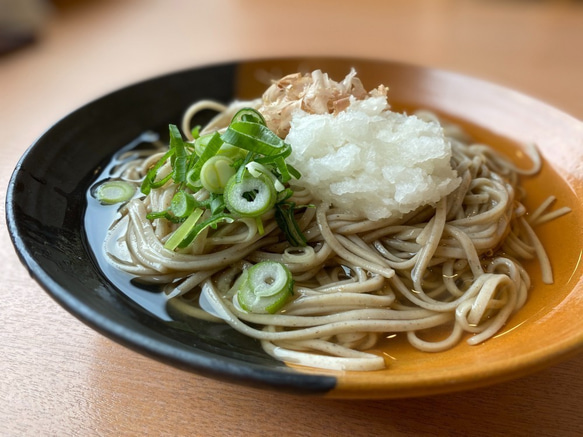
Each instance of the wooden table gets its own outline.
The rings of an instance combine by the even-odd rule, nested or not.
[[[56,120],[91,99],[132,82],[169,71],[213,62],[253,57],[305,55],[359,56],[403,61],[462,72],[514,88],[538,98],[583,119],[583,2],[571,1],[401,0],[387,1],[297,0],[288,3],[262,0],[169,1],[62,1],[49,17],[37,43],[0,58],[0,143],[3,152],[0,177],[3,194],[18,158],[35,139]],[[1,230],[2,303],[0,307],[0,435],[342,435],[455,436],[478,435],[570,436],[583,435],[583,355],[528,377],[483,389],[425,398],[383,401],[344,401],[298,397],[236,386],[190,374],[141,356],[95,333],[56,304],[28,275],[15,254],[5,229]]]

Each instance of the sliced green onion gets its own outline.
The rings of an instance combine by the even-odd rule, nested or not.
[[[211,193],[211,197],[209,201],[208,202],[208,206],[210,209],[213,216],[220,213],[224,211],[225,207],[225,205],[224,198],[222,194],[219,194]]]
[[[191,130],[191,134],[193,139],[195,140],[199,138],[200,136],[201,125],[195,125]]]
[[[234,160],[240,159],[245,157],[246,151],[240,148],[227,143],[224,143],[216,152],[217,155],[224,155]],[[196,139],[194,143],[194,150],[197,156],[202,157],[205,150],[207,146],[213,137],[215,133],[210,133]]]
[[[170,210],[175,217],[181,218],[185,218],[189,216],[194,210],[196,202],[192,195],[184,191],[179,191],[172,197],[171,203]]]
[[[171,150],[175,150],[171,159],[173,171],[173,175],[172,178],[175,183],[180,183],[185,181],[188,164],[188,154],[179,130],[175,125],[170,124],[169,127],[170,142],[169,146]]]
[[[291,178],[292,177],[289,171],[287,164],[286,165],[285,160],[282,156],[278,156],[275,160],[275,164],[281,175],[281,179],[282,183],[284,183],[288,182]]]
[[[200,179],[202,186],[210,192],[219,194],[223,193],[228,181],[236,173],[236,169],[233,166],[233,160],[225,156],[219,155],[215,155],[207,160],[202,166],[200,174]]]
[[[282,308],[293,293],[293,281],[291,273],[288,268],[282,264],[271,261],[266,261],[256,264],[247,270],[245,279],[238,290],[237,297],[238,302],[242,309],[249,312],[263,314],[268,313],[272,314]]]
[[[206,134],[197,138],[196,139],[194,143],[194,150],[196,154],[200,157],[204,152],[208,144],[214,135],[214,133],[210,133],[212,134]]]
[[[263,223],[263,220],[259,216],[255,218],[256,225],[257,227],[257,231],[259,235],[264,235],[265,231]]]
[[[187,214],[189,209],[192,212],[195,208],[206,209],[210,209],[212,214],[222,213],[225,207],[222,195],[211,195],[211,197],[201,201],[197,200],[192,196],[193,203],[192,208],[189,206],[185,210]],[[171,205],[167,210],[150,212],[145,216],[149,220],[160,219],[164,218],[174,223],[181,223],[185,221],[185,217],[180,217],[175,214],[180,214],[178,205],[176,203],[173,209]],[[188,192],[186,197],[191,196]],[[190,204],[190,200],[188,200],[188,205]],[[173,201],[178,202],[178,199],[175,200]]]
[[[252,161],[245,165],[245,167],[253,177],[258,177],[262,174],[270,178],[277,192],[281,192],[281,191],[285,190],[285,187],[270,170],[263,165],[255,161]]]
[[[215,132],[210,139],[207,144],[200,158],[200,161],[196,163],[201,166],[211,157],[217,154],[218,151],[224,143],[219,133]]]
[[[242,108],[232,118],[231,122],[243,121],[259,123],[259,124],[266,125],[265,119],[262,114],[258,111],[252,108]]]
[[[151,212],[146,215],[146,218],[149,220],[161,219],[165,219],[174,223],[180,223],[184,221],[184,219],[176,217],[167,210],[163,210],[165,211],[161,211]]]
[[[252,122],[237,121],[231,123],[225,132],[221,136],[224,142],[228,143],[246,150],[269,156],[278,154],[291,147],[287,144],[268,128],[264,125]]]
[[[245,158],[247,151],[236,146],[226,143],[224,143],[217,152],[217,155],[225,156],[228,157],[234,161],[240,160]]]
[[[277,202],[275,203],[281,203],[285,201],[295,194],[291,188],[286,188],[286,189],[280,192],[278,192]]]
[[[274,206],[277,198],[275,187],[269,177],[262,175],[258,177],[253,177],[249,175],[243,176],[240,182],[237,181],[237,173],[229,179],[223,195],[227,209],[232,213],[242,217],[256,217],[262,215]]]
[[[96,199],[101,203],[109,205],[124,202],[132,198],[135,193],[136,189],[135,185],[125,181],[113,180],[108,180],[97,187],[95,194]]]
[[[294,247],[303,247],[307,245],[307,239],[301,231],[294,215],[295,205],[294,203],[279,203],[275,205],[275,218],[279,228],[283,231],[287,241]]]
[[[302,176],[296,169],[286,163],[285,159],[290,155],[292,150],[290,146],[286,142],[283,148],[280,153],[272,155],[264,156],[256,158],[255,161],[259,164],[270,165],[275,167],[279,172],[281,176],[281,182],[284,183],[288,182],[292,177],[298,179]]]
[[[166,249],[173,251],[178,247],[185,247],[189,244],[191,240],[185,245],[183,241],[187,240],[195,226],[198,221],[202,215],[204,211],[199,208],[192,212],[190,216],[180,225],[168,239],[164,245]]]
[[[236,113],[223,135],[218,132],[200,136],[200,126],[192,130],[194,141],[185,142],[178,128],[174,125],[169,125],[170,140],[168,152],[149,170],[141,186],[142,192],[147,195],[153,189],[159,188],[171,181],[179,186],[169,208],[165,211],[151,212],[146,216],[151,220],[164,218],[182,224],[168,240],[167,245],[173,249],[186,247],[203,231],[210,226],[214,228],[222,221],[232,222],[238,217],[251,217],[256,219],[259,232],[264,233],[261,216],[277,204],[282,205],[294,192],[283,185],[293,177],[297,178],[301,176],[297,170],[286,164],[285,159],[291,154],[291,147],[268,128],[262,115],[253,108],[244,108]],[[305,238],[300,231],[293,215],[293,206],[279,206],[276,212],[279,226],[294,245],[305,245]],[[211,194],[205,201],[196,201],[192,195],[183,190],[186,186],[192,193],[204,188]],[[168,163],[172,166],[172,171],[164,177],[159,176],[160,169]],[[206,210],[208,219],[202,223],[197,222]]]
[[[291,175],[293,177],[296,179],[300,179],[301,177],[301,173],[294,167],[292,165],[286,164],[287,169]]]
[[[246,173],[246,168],[249,163],[253,162],[254,156],[255,158],[255,153],[253,152],[247,152],[246,156],[244,158],[241,162],[236,164],[237,165],[238,164],[236,176],[236,181],[239,182],[241,181],[243,177]]]
[[[156,180],[159,170],[166,162],[170,158],[174,155],[176,149],[169,149],[158,161],[147,173],[142,183],[141,188],[141,192],[146,195],[150,193],[151,189],[158,188],[162,186],[172,178],[172,173],[170,173],[165,177],[160,180]]]
[[[186,178],[186,184],[191,190],[196,191],[196,187],[199,186],[200,174],[203,164],[210,158],[215,155],[224,143],[219,133],[215,132],[210,139],[200,157],[188,172]]]
[[[216,228],[219,223],[223,222],[232,223],[234,220],[230,215],[226,214],[218,214],[203,222],[199,224],[194,226],[185,238],[179,243],[177,247],[182,248],[186,247],[193,242],[200,233],[209,227]]]

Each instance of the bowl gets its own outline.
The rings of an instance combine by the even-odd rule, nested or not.
[[[462,390],[498,383],[534,372],[577,354],[583,349],[583,269],[581,265],[583,216],[583,124],[567,114],[520,93],[480,80],[441,70],[392,62],[358,59],[296,58],[241,61],[206,66],[157,77],[124,88],[85,105],[55,124],[29,148],[19,162],[10,181],[7,196],[7,221],[13,244],[31,275],[55,300],[84,323],[120,344],[173,366],[234,383],[293,393],[341,398],[392,398],[418,396]],[[319,68],[339,80],[355,67],[367,90],[382,83],[389,87],[389,101],[396,110],[428,109],[463,126],[476,140],[487,143],[509,155],[520,165],[527,165],[522,145],[530,141],[537,145],[545,162],[539,175],[523,180],[528,194],[527,206],[534,207],[550,194],[555,195],[561,206],[569,206],[573,212],[536,229],[550,256],[556,281],[550,286],[542,283],[536,262],[527,265],[534,282],[526,304],[495,337],[475,347],[462,342],[449,351],[424,354],[396,341],[386,353],[393,359],[387,369],[367,372],[317,370],[284,364],[265,354],[256,341],[243,337],[225,325],[204,322],[188,327],[161,318],[144,303],[131,299],[114,272],[100,263],[94,254],[85,222],[86,194],[98,174],[118,150],[147,131],[165,134],[169,123],[178,124],[185,109],[196,100],[208,98],[224,102],[259,97],[271,79],[296,71],[308,71]]]

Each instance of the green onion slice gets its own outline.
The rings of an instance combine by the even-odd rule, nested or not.
[[[199,138],[200,136],[201,125],[195,125],[191,130],[191,134],[193,139],[195,140]]]
[[[194,226],[181,242],[176,246],[179,248],[184,248],[191,244],[201,232],[208,228],[208,227],[215,228],[222,222],[232,223],[234,220],[230,215],[226,214],[218,214],[203,222],[199,224]]]
[[[280,263],[271,261],[265,261],[254,265],[245,272],[246,276],[237,293],[237,300],[242,309],[248,312],[263,314],[268,313],[272,314],[282,308],[293,293],[293,281],[291,273],[287,267]]]
[[[196,224],[202,215],[204,211],[200,208],[196,208],[190,215],[174,232],[168,239],[164,245],[166,249],[173,251],[178,247],[182,248],[187,246],[193,239],[193,238],[189,240],[190,235],[195,227]]]
[[[171,203],[170,210],[175,217],[181,218],[185,218],[191,215],[195,208],[196,202],[194,198],[191,194],[184,191],[179,191],[172,197]]]
[[[141,186],[141,192],[146,195],[150,193],[151,189],[158,188],[162,186],[172,178],[172,173],[170,173],[165,177],[159,180],[156,179],[159,170],[166,162],[170,158],[174,155],[175,149],[171,148],[163,155],[153,167],[149,170],[144,179]]]
[[[255,161],[252,161],[245,165],[245,167],[253,177],[258,177],[263,174],[270,178],[275,187],[277,192],[285,191],[285,186],[281,183],[273,173],[263,165]]]
[[[170,124],[169,127],[170,142],[169,146],[171,150],[175,150],[171,159],[173,170],[173,174],[172,178],[175,183],[181,183],[185,181],[188,164],[188,154],[183,140],[179,130],[175,125]]]
[[[293,177],[296,179],[300,179],[301,177],[301,173],[294,167],[292,165],[286,164],[286,166],[288,170],[292,177]]]
[[[224,143],[220,148],[217,153],[217,155],[225,156],[235,161],[244,159],[248,152],[245,150],[233,145],[226,143]]]
[[[241,121],[252,122],[261,124],[265,126],[266,124],[265,120],[262,114],[258,111],[252,108],[242,108],[232,117],[231,123]]]
[[[224,198],[222,194],[219,194],[211,193],[211,197],[208,201],[208,208],[210,208],[211,213],[213,216],[220,213],[224,211],[225,207],[225,205]]]
[[[183,219],[177,217],[172,214],[167,210],[163,210],[165,211],[159,211],[151,212],[146,215],[146,218],[149,220],[161,219],[165,219],[174,223],[180,223],[184,221]]]
[[[242,217],[256,217],[262,215],[274,206],[277,198],[277,194],[273,182],[265,175],[254,177],[248,174],[244,175],[239,182],[237,179],[237,173],[229,179],[224,192],[224,198],[227,209],[232,213]]]
[[[200,173],[203,165],[207,160],[216,155],[218,151],[224,143],[219,133],[215,132],[209,140],[200,157],[188,172],[186,178],[186,183],[188,187],[194,191],[197,191],[196,187],[199,186]]]
[[[212,134],[206,134],[197,138],[196,139],[194,143],[194,150],[195,152],[199,157],[202,156],[208,144],[214,135],[214,133],[210,133]]]
[[[207,189],[210,192],[219,194],[223,193],[228,181],[236,173],[236,169],[233,166],[233,160],[223,155],[215,155],[207,160],[202,166],[200,174],[200,181],[203,187]]]
[[[263,225],[263,221],[260,216],[256,217],[255,218],[256,225],[257,227],[257,231],[259,235],[263,235],[265,234],[264,223]]]
[[[224,142],[228,143],[246,150],[268,156],[280,154],[291,147],[264,125],[258,123],[242,121],[237,121],[231,123],[225,132],[221,136]]]
[[[276,204],[277,203],[281,203],[285,201],[295,194],[291,188],[286,188],[286,189],[280,192],[278,192],[278,196]]]
[[[136,189],[135,185],[125,181],[115,180],[108,180],[98,186],[95,192],[95,197],[100,203],[109,205],[124,202],[131,199],[135,193]]]
[[[283,231],[287,241],[294,247],[304,247],[308,244],[306,238],[300,229],[294,215],[295,204],[291,202],[286,202],[284,203],[279,203],[275,205],[275,218],[279,228]]]
[[[152,220],[162,218],[182,224],[167,241],[166,245],[172,250],[187,247],[202,231],[210,226],[215,228],[221,221],[233,221],[239,217],[251,217],[257,219],[259,233],[265,232],[260,217],[275,206],[279,205],[275,213],[277,221],[290,243],[296,246],[305,246],[306,240],[300,231],[293,215],[294,207],[284,202],[294,193],[283,185],[292,178],[301,178],[299,172],[285,162],[292,148],[267,127],[264,117],[254,108],[243,108],[236,113],[224,133],[216,132],[200,136],[200,126],[192,130],[194,140],[190,142],[185,141],[176,125],[169,125],[169,151],[147,172],[140,190],[147,195],[153,189],[159,188],[171,181],[179,186],[168,210],[149,213],[147,217]],[[202,187],[210,193],[210,197],[203,201],[196,201],[191,193],[198,192]],[[159,176],[160,171],[169,162],[173,170],[163,177]],[[202,223],[197,223],[206,209],[208,219]]]

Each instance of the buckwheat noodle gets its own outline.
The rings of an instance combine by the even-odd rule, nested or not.
[[[469,332],[468,343],[475,345],[493,336],[526,301],[531,279],[519,261],[539,258],[544,283],[553,282],[550,262],[532,227],[537,226],[568,212],[568,207],[550,211],[555,199],[551,197],[529,215],[522,203],[524,194],[518,183],[518,176],[535,174],[540,170],[541,161],[533,145],[526,149],[533,162],[532,169],[522,170],[488,146],[472,143],[458,127],[441,122],[453,148],[452,166],[463,181],[458,188],[435,205],[423,207],[399,218],[369,221],[325,203],[319,203],[304,189],[296,189],[291,200],[300,205],[315,204],[315,208],[305,208],[296,218],[309,243],[306,248],[291,248],[282,235],[272,214],[263,217],[264,233],[260,236],[254,219],[243,219],[208,230],[197,238],[187,251],[175,252],[165,249],[162,245],[177,226],[165,220],[145,218],[148,212],[167,209],[177,187],[170,183],[142,198],[135,198],[121,208],[121,218],[111,226],[105,249],[111,263],[145,283],[164,284],[168,305],[185,316],[225,322],[238,331],[259,340],[267,353],[286,362],[321,368],[364,371],[385,368],[385,359],[371,351],[383,336],[403,332],[411,345],[423,351],[436,352],[452,348]],[[253,314],[242,311],[233,301],[234,283],[243,269],[263,260],[274,260],[285,264],[293,274],[295,282],[294,299],[274,315]],[[220,130],[225,127],[237,108],[202,100],[187,110],[182,125],[184,134],[189,135],[191,119],[198,111],[209,109],[220,112],[204,131]],[[164,152],[135,160],[122,171],[121,179],[139,181]],[[444,338],[429,340],[424,331],[439,327],[448,331]],[[424,111],[416,115],[427,120],[438,120],[434,114]],[[208,195],[203,189],[195,195],[202,201]],[[172,170],[168,167],[161,170],[160,177]]]

